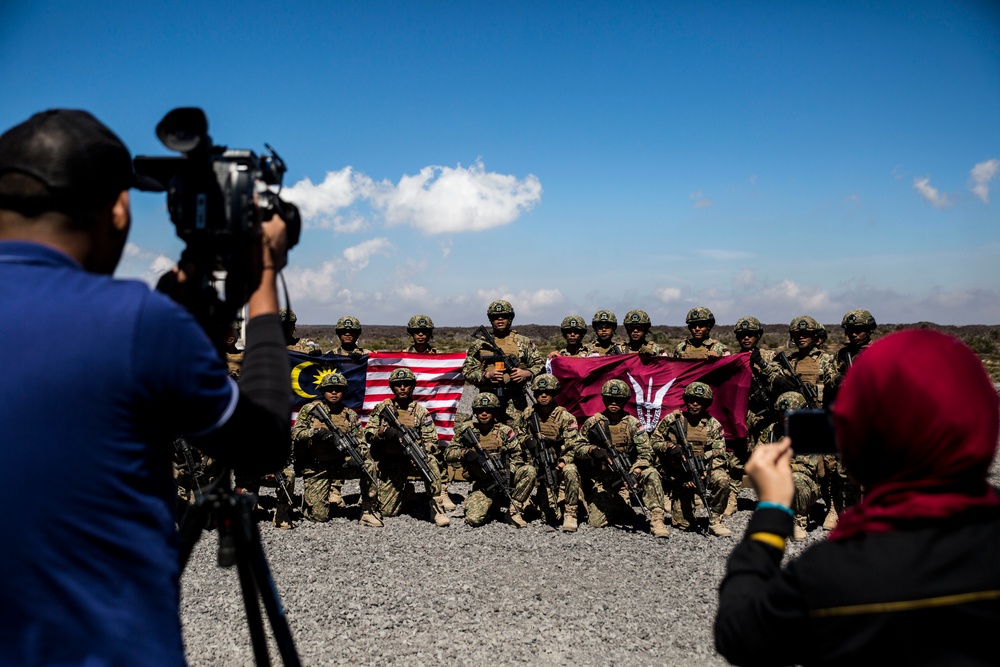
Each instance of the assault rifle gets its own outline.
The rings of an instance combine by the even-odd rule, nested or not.
[[[389,424],[393,428],[399,432],[399,439],[407,455],[418,471],[425,482],[429,485],[433,484],[433,474],[429,466],[426,452],[420,442],[420,438],[413,429],[405,427],[399,422],[395,407],[389,404],[379,413]]]
[[[463,431],[459,438],[473,449],[475,456],[470,458],[470,472],[472,476],[487,484],[485,491],[488,495],[496,491],[501,492],[509,504],[513,502],[507,483],[503,467],[496,457],[487,452],[482,446],[473,426],[470,426]]]
[[[701,499],[705,508],[710,509],[708,494],[703,478],[706,473],[705,460],[700,456],[696,456],[686,438],[686,432],[681,423],[683,416],[679,414],[671,426],[681,450],[681,461],[683,470],[689,475],[690,481],[694,484],[696,492]]]
[[[537,413],[533,409],[529,429],[532,437],[528,438],[527,443],[531,449],[535,459],[541,469],[543,483],[554,496],[558,496],[559,484],[556,461],[550,444],[551,440],[542,437],[540,425]]]
[[[294,507],[294,502],[292,498],[292,493],[287,484],[285,479],[283,470],[279,469],[274,474],[276,489],[281,491],[288,501],[290,507]]]
[[[588,432],[597,436],[594,444],[608,452],[607,461],[611,469],[617,476],[648,520],[650,514],[638,491],[637,482],[631,471],[631,465],[624,452],[614,447],[609,433],[604,430],[603,422],[599,422]]]
[[[182,437],[177,437],[173,442],[175,449],[183,458],[188,474],[193,481],[197,489],[197,495],[201,495],[203,491],[201,481],[205,473],[205,467],[203,461],[199,462],[195,460],[196,456],[194,451],[190,444]]]
[[[804,382],[795,372],[789,360],[783,350],[774,355],[774,360],[789,374],[796,390],[806,399],[807,407],[814,409],[819,408],[819,401],[816,388]]]
[[[314,409],[314,413],[317,417],[326,427],[331,434],[334,446],[338,451],[347,455],[355,467],[377,487],[378,483],[375,477],[366,469],[364,458],[360,451],[361,445],[353,434],[341,431],[333,422],[327,407],[321,403],[317,403]]]

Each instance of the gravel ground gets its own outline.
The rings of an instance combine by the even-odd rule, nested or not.
[[[730,549],[742,535],[752,511],[753,493],[743,490],[738,513],[726,521],[735,537],[719,538],[673,530],[666,541],[622,528],[592,529],[584,521],[576,534],[564,534],[535,521],[522,530],[494,522],[473,530],[463,523],[461,506],[452,513],[452,526],[441,530],[428,521],[422,502],[413,515],[387,519],[384,529],[362,527],[356,522],[361,510],[352,506],[326,525],[300,521],[294,530],[282,531],[261,520],[261,538],[303,665],[312,665],[518,665],[727,665],[713,649],[712,628],[719,585]],[[207,531],[195,549],[182,579],[182,617],[188,660],[193,667],[254,664],[236,572],[216,567],[216,535]],[[790,543],[787,556],[793,558],[825,534],[816,528],[804,543]],[[449,489],[456,504],[466,495],[467,485],[457,482]],[[347,501],[357,500],[357,481],[346,482]],[[1000,487],[1000,460],[994,462],[992,483]]]

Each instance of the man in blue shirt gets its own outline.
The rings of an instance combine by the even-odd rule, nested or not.
[[[289,454],[287,364],[278,316],[274,274],[285,262],[284,222],[276,217],[263,225],[264,276],[249,302],[248,343],[240,388],[229,377],[226,365],[200,327],[184,309],[139,282],[112,279],[130,230],[129,189],[137,185],[128,149],[89,112],[50,109],[0,135],[0,369],[0,469],[7,471],[8,489],[19,501],[19,521],[9,525],[0,577],[0,664],[177,665],[184,663],[179,616],[179,576],[171,458],[173,437],[182,434],[210,455],[262,472],[277,468]],[[53,352],[31,353],[55,332],[65,333]]]

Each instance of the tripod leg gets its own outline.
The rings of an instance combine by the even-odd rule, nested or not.
[[[245,552],[246,544],[239,544],[237,548],[237,565],[251,641],[257,667],[268,667],[270,663],[267,646],[258,599],[259,590],[256,584],[250,555]]]

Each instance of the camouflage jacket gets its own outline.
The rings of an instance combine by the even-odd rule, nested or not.
[[[691,339],[687,339],[678,344],[674,349],[673,353],[673,357],[678,358],[699,358],[699,348],[703,348],[705,353],[720,357],[729,355],[729,349],[718,340],[712,338],[708,338],[703,341],[701,345],[695,345]]]
[[[653,452],[650,439],[641,421],[631,415],[625,414],[620,423],[625,428],[628,445],[627,455],[632,462],[632,468],[646,468],[653,465]],[[600,423],[608,434],[610,421],[607,416],[602,412],[589,417],[580,428],[579,444],[576,453],[577,458],[584,460],[590,460],[589,450],[593,446],[598,446],[595,439],[590,438],[590,431]]]
[[[393,399],[385,399],[372,410],[367,424],[364,430],[365,438],[375,450],[380,444],[392,448],[402,447],[397,438],[389,439],[379,436],[379,430],[385,422],[382,412],[390,405],[395,407],[398,412],[408,412],[412,413],[414,428],[427,454],[434,454],[438,447],[438,435],[432,417],[426,408],[417,401],[411,401],[407,410],[400,409]]]
[[[322,351],[319,345],[310,339],[303,339],[299,338],[294,344],[286,346],[288,350],[307,354],[311,356],[317,356],[322,354]]]
[[[706,440],[704,458],[710,462],[709,468],[725,467],[727,460],[727,455],[723,431],[720,423],[714,418],[706,415]],[[654,430],[651,436],[652,449],[664,460],[669,460],[669,449],[678,444],[676,434],[672,432],[672,424],[687,413],[677,410],[662,419]],[[681,419],[686,434],[689,426],[686,419]]]
[[[476,386],[482,391],[495,392],[495,384],[485,378],[488,362],[483,360],[482,356],[491,356],[493,353],[488,344],[484,341],[478,339],[468,348],[465,362],[462,368],[462,374],[466,381]],[[535,345],[530,339],[511,330],[509,335],[514,337],[518,352],[518,358],[522,368],[528,370],[533,378],[542,373],[544,369],[544,360],[538,351]]]
[[[580,444],[577,420],[571,413],[561,406],[556,406],[547,420],[543,420],[539,411],[539,421],[543,424],[554,425],[554,431],[558,434],[556,438],[559,444],[559,449],[554,454],[567,464],[573,463],[575,459],[575,453]],[[531,422],[537,406],[532,405],[515,417],[514,429],[518,436],[520,443],[528,458],[531,458],[530,448],[523,446],[528,437],[536,437]]]
[[[588,357],[593,356],[595,351],[592,345],[583,342],[580,349],[576,354],[571,354],[565,347],[556,352],[560,356]]]
[[[845,345],[838,350],[836,356],[837,371],[840,375],[844,375],[854,362],[870,345],[870,343],[858,347],[851,345]]]
[[[414,345],[410,345],[405,351],[408,353],[416,353],[421,354],[416,349]],[[431,347],[422,354],[438,354],[438,349]]]
[[[592,352],[590,356],[609,356],[623,354],[625,353],[627,348],[621,340],[615,337],[607,346],[600,345],[599,340],[589,344]]]
[[[358,346],[353,350],[349,351],[345,350],[341,345],[331,350],[329,354],[343,356],[360,356],[369,354],[373,350],[366,349]]]
[[[834,386],[838,383],[839,377],[836,359],[831,355],[814,346],[803,356],[797,350],[786,354],[792,368],[801,378],[801,373],[798,368],[800,363],[804,361],[807,356],[817,361],[819,368],[818,381],[815,385],[821,407],[823,403],[824,387],[828,385]]]
[[[240,375],[244,357],[244,352],[241,351],[237,353],[226,353],[226,361],[230,376],[235,380],[238,380]]]
[[[515,470],[525,464],[523,452],[520,441],[513,429],[506,425],[494,422],[491,432],[495,431],[501,446],[499,455],[502,462],[509,470]],[[470,447],[461,436],[464,431],[473,429],[478,437],[482,437],[477,420],[474,419],[455,424],[455,436],[445,451],[445,461],[454,466],[462,465],[462,451]]]
[[[623,354],[638,354],[646,356],[662,356],[664,352],[663,347],[653,341],[645,340],[641,346],[636,349],[632,349],[631,343],[627,344],[623,346]]]
[[[298,459],[300,453],[305,453],[314,445],[313,439],[321,432],[328,430],[326,426],[316,415],[317,407],[326,403],[322,398],[311,402],[301,407],[291,431],[291,439]],[[344,405],[340,414],[347,420],[347,432],[355,437],[362,446],[362,455],[366,455],[368,450],[357,413]]]

